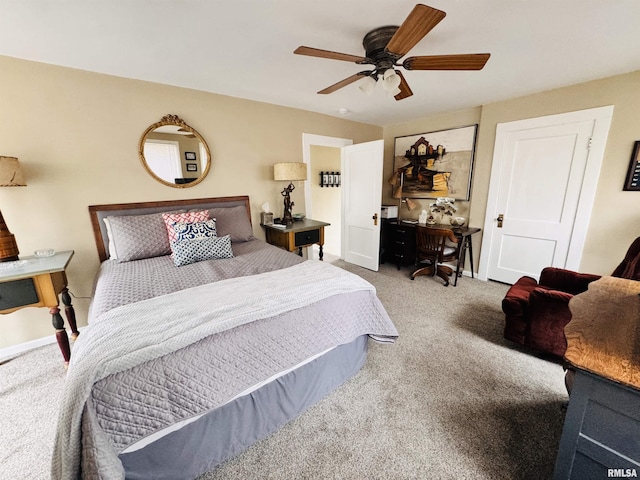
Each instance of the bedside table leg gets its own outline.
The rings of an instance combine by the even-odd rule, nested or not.
[[[53,326],[56,330],[56,339],[63,356],[65,364],[65,368],[68,366],[70,358],[70,348],[68,336],[66,331],[64,327],[64,322],[60,313],[59,308],[55,307],[50,309],[50,313],[52,316],[52,322]]]
[[[65,304],[65,315],[70,326],[72,333],[71,337],[71,341],[75,341],[79,334],[79,332],[77,328],[77,324],[75,315],[75,311],[72,305],[71,297],[69,293],[67,288],[63,288],[61,296],[64,306]]]
[[[319,246],[319,260],[322,261],[323,261],[323,246],[321,243]]]

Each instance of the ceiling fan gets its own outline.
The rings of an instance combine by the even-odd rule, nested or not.
[[[416,56],[407,58],[401,63],[397,63],[404,56],[446,16],[446,12],[418,3],[400,26],[386,26],[377,28],[364,35],[363,44],[366,53],[365,57],[341,53],[304,46],[299,47],[293,52],[296,54],[352,62],[363,65],[373,65],[372,69],[359,72],[336,83],[316,93],[330,94],[360,79],[366,78],[360,87],[366,93],[370,93],[380,78],[385,89],[393,95],[397,101],[414,95],[401,72],[395,67],[402,67],[407,70],[479,70],[483,68],[490,57],[489,53]]]

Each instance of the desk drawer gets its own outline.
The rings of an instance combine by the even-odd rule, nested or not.
[[[316,243],[320,241],[320,230],[312,230],[308,231],[299,232],[295,233],[295,246],[303,246],[312,244]]]
[[[0,283],[0,310],[5,310],[27,305],[35,304],[39,302],[38,296],[33,279],[28,278],[26,279],[16,280],[8,282]]]

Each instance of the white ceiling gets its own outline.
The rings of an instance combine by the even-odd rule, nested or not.
[[[428,0],[425,4],[445,11],[448,16],[409,52],[408,56],[462,53],[492,53],[483,71],[411,71],[403,73],[415,95],[399,102],[386,96],[379,86],[371,97],[362,94],[355,83],[327,96],[316,92],[363,69],[360,64],[294,55],[293,50],[300,45],[363,56],[362,39],[367,32],[379,26],[401,24],[415,4],[415,0],[9,0],[0,0],[0,54],[107,74],[162,83],[287,106],[337,116],[339,108],[349,109],[348,119],[383,126],[483,104],[640,69],[640,0]]]

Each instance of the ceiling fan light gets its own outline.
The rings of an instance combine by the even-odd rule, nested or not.
[[[390,97],[394,97],[399,94],[401,93],[401,92],[400,88],[395,87],[397,88],[393,89],[395,90],[387,91],[387,95]]]
[[[359,88],[362,92],[368,95],[371,95],[375,87],[376,83],[375,79],[370,76],[365,76],[360,83]]]
[[[394,70],[390,68],[385,71],[383,75],[383,79],[384,83],[383,83],[385,90],[389,91],[393,91],[397,89],[401,82],[401,78]]]

